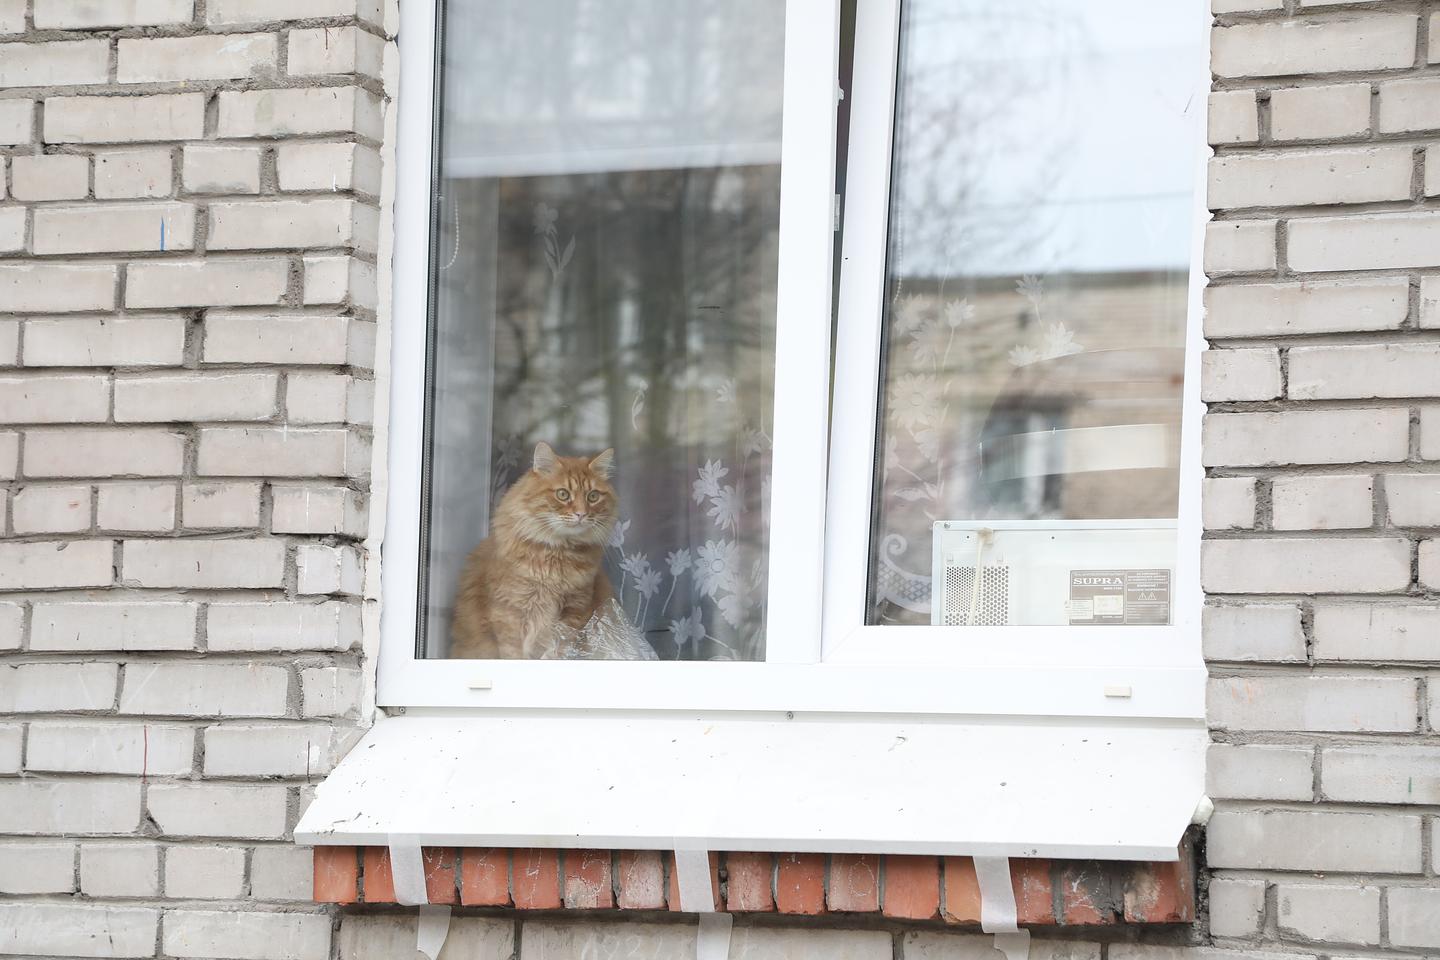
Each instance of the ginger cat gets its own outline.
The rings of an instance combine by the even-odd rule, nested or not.
[[[610,480],[615,452],[610,448],[593,458],[557,456],[549,445],[541,441],[535,448],[533,467],[507,491],[496,509],[489,536],[469,554],[459,582],[452,627],[451,658],[537,659],[553,648],[560,626],[578,630],[613,597],[613,589],[603,569],[603,551],[619,512],[617,499]]]

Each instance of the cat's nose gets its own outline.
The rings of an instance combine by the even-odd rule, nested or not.
[[[579,520],[584,520],[587,515],[587,511],[575,511],[574,516]]]

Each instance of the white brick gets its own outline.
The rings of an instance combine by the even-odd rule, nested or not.
[[[317,650],[346,650],[359,639],[360,623],[358,606],[336,601],[320,603],[289,603],[268,601],[261,603],[215,603],[210,606],[207,633],[210,651]]]
[[[1277,89],[1271,92],[1271,136],[1276,140],[1321,140],[1361,135],[1369,132],[1371,91],[1369,83],[1350,83],[1321,86]]]
[[[1417,324],[1424,329],[1440,329],[1440,275],[1421,277],[1420,292],[1420,314]],[[1436,151],[1434,157],[1435,163],[1440,166],[1440,151]],[[1430,172],[1427,161],[1427,177]]]
[[[373,310],[377,307],[378,301],[374,266],[349,256],[309,255],[304,258],[303,302],[307,305],[336,304],[350,302],[357,306]],[[364,366],[371,367],[367,361]]]
[[[31,142],[34,137],[34,101],[17,99],[0,100],[0,146],[14,146]]]
[[[1314,652],[1317,659],[1324,661],[1360,660],[1418,662],[1440,660],[1440,607],[1397,604],[1344,604],[1326,603],[1316,605],[1314,616]]]
[[[1277,153],[1229,155],[1213,159],[1209,164],[1208,201],[1213,209],[1279,206],[1358,203],[1409,199],[1413,165],[1413,149],[1407,145],[1314,151],[1289,151]]]
[[[188,716],[246,716],[269,717],[283,716],[286,711],[288,673],[283,667],[240,663],[173,662],[169,663],[132,663],[128,665],[120,702],[120,712],[128,714]]]
[[[102,40],[80,40],[6,44],[0,47],[0,87],[41,87],[106,83],[109,71],[109,42]]]
[[[379,154],[371,148],[349,142],[341,143],[286,143],[279,146],[276,152],[278,182],[281,189],[287,191],[347,191],[352,189],[371,196],[379,195],[381,168]]]
[[[321,197],[301,200],[216,202],[209,205],[210,224],[207,245],[210,250],[243,249],[355,247],[374,251],[378,221],[375,210],[346,197]]]
[[[9,902],[0,904],[0,953],[57,956],[136,958],[152,956],[158,928],[159,910],[141,907],[72,903],[41,903]]]
[[[227,957],[231,960],[327,960],[330,954],[331,918],[324,914],[210,912],[173,910],[166,912],[162,948],[166,955],[181,958]]]
[[[173,846],[167,850],[165,868],[165,888],[167,896],[189,899],[239,899],[244,891],[245,853],[244,848],[215,846]]]
[[[162,430],[112,429],[85,430],[28,430],[25,435],[25,473],[31,477],[160,476],[178,474],[182,468],[185,439],[183,435]]]
[[[360,595],[363,588],[363,565],[358,551],[348,546],[335,547],[317,544],[305,544],[297,547],[297,592],[303,595],[332,594]]]
[[[1366,745],[1362,746],[1324,748],[1321,753],[1321,791],[1326,799],[1343,802],[1440,805],[1440,747]]]
[[[243,785],[187,783],[155,783],[147,791],[147,808],[165,834],[184,836],[209,836],[266,839],[278,839],[286,829],[287,788],[280,785]],[[223,951],[218,955],[234,957],[234,953]]]
[[[1283,21],[1219,27],[1212,32],[1211,67],[1220,77],[1277,76],[1388,69],[1413,66],[1415,60],[1417,17],[1401,14],[1317,22]]]
[[[225,724],[205,728],[204,775],[211,777],[310,777],[327,774],[353,742],[355,731],[338,729],[328,724],[285,725],[277,724]]]
[[[257,846],[252,852],[250,897],[257,900],[311,901],[313,896],[313,848],[285,844]]]
[[[1440,460],[1440,407],[1426,407],[1421,409],[1420,418],[1420,455],[1422,460]]]
[[[114,307],[118,273],[114,265],[43,264],[37,263],[0,264],[0,301],[9,310],[19,313],[67,312],[110,308]]]
[[[5,869],[0,871],[0,894],[71,894],[74,890],[76,844],[57,842],[12,841],[0,843],[0,863],[5,864]]]
[[[30,648],[36,651],[93,651],[191,650],[195,648],[197,609],[194,603],[150,601],[128,603],[120,602],[65,601],[61,602],[37,602],[33,605]]]
[[[1385,397],[1440,396],[1440,344],[1380,344],[1295,347],[1289,351],[1289,396],[1295,399],[1347,399]]]
[[[1395,873],[1417,873],[1421,868],[1421,819],[1416,816],[1320,812],[1273,811],[1244,812],[1221,809],[1213,816],[1208,827],[1207,860],[1212,867],[1243,869]]]
[[[307,718],[322,717],[357,716],[364,677],[358,669],[338,667],[305,668],[301,671],[302,715]]]
[[[1258,122],[1258,109],[1254,90],[1215,91],[1209,95],[1208,110],[1208,142],[1215,145],[1224,144],[1253,143],[1259,139]]]
[[[150,724],[124,724],[108,722],[31,722],[28,740],[26,766],[29,771],[167,776],[186,776],[192,772],[195,737],[192,727]]]
[[[381,106],[375,96],[360,88],[351,86],[313,89],[289,89],[250,91],[225,91],[218,94],[219,112],[218,136],[222,138],[238,138],[357,133],[375,140],[382,138]]]
[[[259,523],[261,484],[243,482],[187,483],[182,489],[182,522],[187,529],[241,529],[257,527]]]
[[[80,890],[89,897],[153,897],[159,895],[159,848],[156,844],[129,842],[125,843],[86,843],[81,845],[80,864]]]
[[[203,260],[132,263],[128,268],[126,307],[139,307],[270,305],[279,303],[284,297],[288,283],[289,264],[281,259],[213,259]]]
[[[1272,484],[1272,527],[1277,530],[1322,530],[1368,528],[1374,523],[1373,491],[1373,477],[1363,475],[1312,476],[1277,477]]]
[[[1396,462],[1407,459],[1409,438],[1408,410],[1402,408],[1369,410],[1359,409],[1262,413],[1228,413],[1207,415],[1203,425],[1203,459],[1205,466],[1259,466],[1289,464]]]
[[[206,22],[212,25],[232,25],[316,18],[358,16],[377,25],[381,24],[379,0],[209,0],[206,9]]]
[[[1274,270],[1276,266],[1276,220],[1225,220],[1206,223],[1204,269],[1209,274],[1264,271]]]
[[[185,147],[182,173],[185,189],[191,192],[209,194],[255,194],[259,192],[261,150],[257,147],[192,144]]]
[[[1278,924],[1281,932],[1309,940],[1355,944],[1376,945],[1380,942],[1380,888],[1371,886],[1354,887],[1312,884],[1280,884],[1277,889]]]
[[[1292,221],[1289,226],[1288,259],[1291,269],[1302,272],[1440,266],[1440,212],[1381,214],[1362,217],[1326,218],[1305,218]]]
[[[1432,64],[1440,63],[1440,12],[1430,14],[1428,26],[1428,62]]]
[[[11,366],[16,365],[19,354],[19,321],[0,319],[0,366]],[[0,210],[0,230],[4,229],[4,220],[9,214],[10,210]],[[23,208],[14,208],[23,214]]]
[[[348,375],[325,373],[293,373],[288,377],[285,401],[285,415],[288,422],[298,424],[343,423],[369,422],[365,406],[367,398],[373,400],[373,392],[365,389],[368,383],[356,381]],[[357,409],[352,414],[352,396]]]
[[[273,34],[227,34],[166,38],[122,39],[118,41],[118,83],[130,83],[239,79],[274,76],[278,63],[278,42]]]
[[[1202,399],[1208,402],[1227,401],[1258,401],[1274,399],[1280,396],[1282,389],[1281,370],[1278,351],[1272,348],[1249,349],[1211,349],[1202,353]]]
[[[7,480],[14,479],[17,473],[17,468],[19,445],[19,435],[12,432],[0,432],[0,480]]]
[[[84,366],[115,367],[180,365],[184,356],[185,321],[182,317],[131,316],[92,319],[28,320],[25,325],[24,363],[28,366]]]
[[[115,690],[118,680],[118,666],[113,663],[47,663],[0,664],[0,713],[38,713],[109,710],[113,707]]]
[[[1431,146],[1426,148],[1425,159],[1425,170],[1423,187],[1425,196],[1430,197],[1440,196],[1440,147]]]
[[[207,363],[264,363],[293,365],[344,365],[352,357],[351,342],[359,349],[370,345],[374,325],[346,317],[320,316],[253,316],[211,313],[207,319],[202,360]]]
[[[1385,476],[1384,481],[1386,491],[1389,522],[1394,526],[1409,527],[1440,527],[1440,474],[1391,474]]]
[[[86,198],[89,192],[90,161],[88,157],[68,154],[17,156],[11,160],[11,192],[14,199],[26,201],[45,201]]]
[[[1205,529],[1249,529],[1255,526],[1256,509],[1255,480],[1251,478],[1207,478],[1202,481],[1203,521]]]
[[[25,32],[26,28],[25,17],[28,0],[0,0],[0,34],[17,34]]]
[[[1269,538],[1240,540],[1212,540],[1202,543],[1202,582],[1209,593],[1376,593],[1404,590],[1410,583],[1410,541],[1394,538],[1307,539]]]
[[[416,921],[413,915],[370,916],[347,914],[342,921],[338,938],[338,960],[388,960],[403,953],[416,942]],[[455,917],[451,922],[446,948],[441,955],[445,960],[507,958],[514,957],[514,923],[499,918]],[[684,952],[664,953],[668,949],[680,950],[674,944],[680,943],[685,925],[651,926],[630,921],[625,926],[657,948],[656,959],[687,956]],[[641,954],[631,952],[628,957],[640,960]],[[666,935],[654,936],[650,931],[666,931]],[[690,939],[690,954],[694,955],[693,934]],[[1077,956],[1074,960],[1089,960]],[[557,954],[553,960],[562,960]]]
[[[1440,126],[1440,79],[1426,78],[1387,82],[1380,85],[1378,120],[1378,125],[1380,133],[1393,133],[1434,129]]]
[[[1428,539],[1421,542],[1418,549],[1418,579],[1421,586],[1429,590],[1435,590],[1440,589],[1440,540]]]
[[[44,138],[47,143],[106,143],[201,139],[204,135],[205,95],[200,93],[166,94],[168,95],[46,98],[44,114]]]
[[[121,579],[136,586],[156,588],[253,588],[279,587],[283,585],[285,544],[278,540],[131,540],[124,543]]]
[[[174,484],[162,483],[101,484],[98,492],[97,527],[102,530],[120,532],[160,532],[173,530],[175,526],[175,510],[176,490]]]
[[[1412,732],[1416,726],[1417,702],[1415,681],[1408,678],[1360,678],[1325,676],[1267,676],[1211,679],[1208,689],[1208,718],[1213,729],[1324,732]]]
[[[0,378],[0,417],[11,423],[79,423],[104,421],[108,416],[110,386],[108,377],[85,375],[33,376]]]
[[[271,530],[276,533],[338,535],[360,538],[365,535],[367,521],[364,495],[347,488],[326,486],[277,484],[272,487],[273,500]]]
[[[1388,895],[1389,933],[1391,945],[1417,948],[1440,947],[1440,888],[1390,887]]]
[[[217,427],[200,429],[197,472],[203,476],[335,477],[362,476],[368,471],[370,456],[368,444],[346,429],[269,427],[233,428]]]
[[[0,542],[0,590],[34,590],[109,586],[113,580],[112,558],[114,542],[106,540],[9,543]]]
[[[16,603],[0,602],[0,650],[16,650],[20,648],[23,631],[24,609],[21,605]],[[0,772],[3,772],[3,763],[0,763]]]
[[[1209,886],[1209,903],[1210,929],[1213,936],[1245,938],[1253,936],[1258,933],[1264,918],[1265,882],[1260,880],[1227,877],[1213,877]]]
[[[9,774],[14,774],[19,772],[21,768],[21,752],[23,727],[19,724],[0,724],[0,773]]]
[[[118,780],[92,779],[53,781],[36,778],[0,781],[0,832],[20,835],[87,834],[130,834],[139,828],[141,783],[136,779]]]
[[[1308,801],[1313,799],[1313,748],[1306,746],[1291,746],[1212,744],[1209,749],[1206,767],[1207,793],[1211,798],[1226,799],[1286,800]]]
[[[1230,285],[1206,288],[1205,334],[1209,337],[1243,337],[1398,329],[1408,316],[1408,282],[1403,278],[1358,282],[1328,282],[1312,281],[1299,283]]]
[[[41,486],[29,485],[14,493],[11,505],[13,531],[20,535],[77,532],[88,530],[91,524],[91,488],[87,486]]]
[[[40,207],[33,212],[33,251],[40,255],[104,252],[152,252],[193,249],[196,208],[188,203],[152,203],[96,204],[67,207]]]
[[[94,176],[94,195],[100,199],[155,198],[170,196],[173,190],[172,161],[171,151],[162,149],[104,151],[95,155]]]
[[[194,11],[194,0],[35,0],[34,21],[38,29],[84,29],[163,25],[191,21]]]
[[[215,373],[125,378],[116,381],[114,419],[119,422],[228,421],[268,420],[275,416],[277,404],[278,375],[271,373]]]
[[[0,207],[0,253],[18,253],[24,250],[27,213],[24,207]],[[4,356],[11,359],[2,360],[0,364],[7,365],[13,361],[14,352],[12,343],[0,346]],[[8,325],[13,331],[14,326],[13,322]],[[0,337],[1,343],[9,337]]]
[[[352,26],[293,30],[289,32],[287,70],[291,76],[309,76],[359,73],[374,78],[380,78],[384,43],[380,38]]]

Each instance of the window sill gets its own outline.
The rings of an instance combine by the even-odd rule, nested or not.
[[[733,853],[711,854],[716,907],[731,912],[806,916],[836,914],[978,926],[980,903],[972,859],[964,857]],[[430,902],[523,910],[634,911],[680,910],[669,855],[656,851],[607,851],[477,848],[424,848],[426,880]],[[1030,926],[1189,923],[1196,918],[1193,849],[1187,838],[1174,862],[1013,860],[1012,868],[1019,922]],[[383,904],[395,902],[388,851],[383,847],[316,847],[314,899],[336,904]]]

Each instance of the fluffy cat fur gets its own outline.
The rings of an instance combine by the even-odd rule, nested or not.
[[[562,626],[576,631],[613,598],[613,589],[603,569],[603,551],[618,514],[617,495],[609,482],[615,453],[611,448],[594,457],[558,457],[549,445],[541,441],[535,448],[533,467],[507,490],[494,514],[490,534],[468,557],[459,582],[452,628],[451,658],[537,659],[553,648]]]

